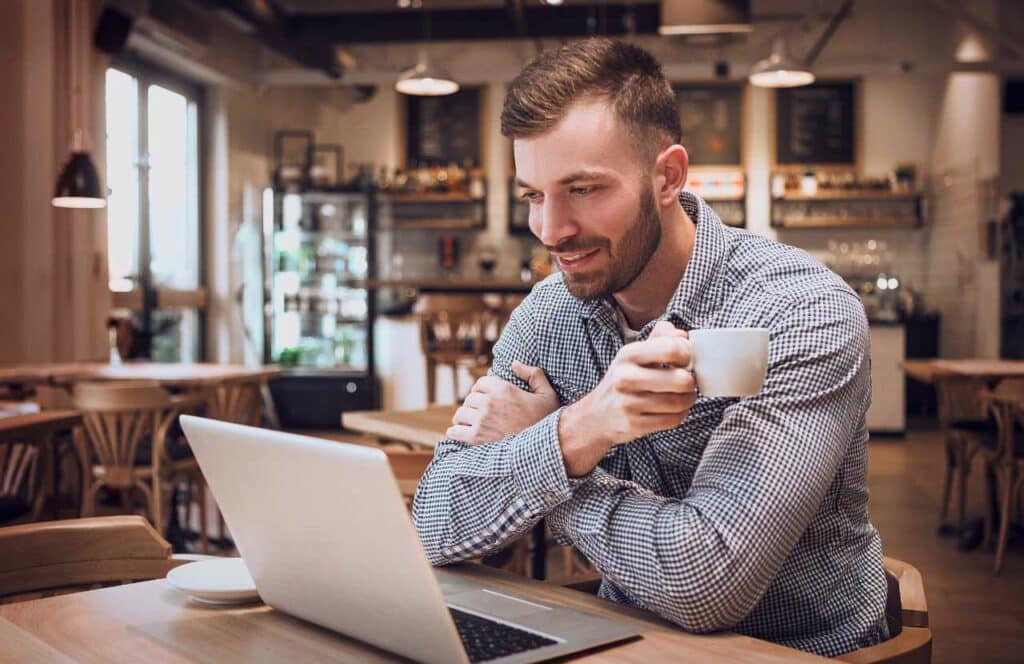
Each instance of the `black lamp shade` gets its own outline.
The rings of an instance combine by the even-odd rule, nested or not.
[[[102,190],[98,172],[88,152],[80,151],[74,151],[61,171],[57,184],[52,204],[57,207],[88,208],[101,208],[106,206],[105,196]]]

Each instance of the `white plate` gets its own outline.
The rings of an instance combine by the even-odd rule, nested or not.
[[[166,576],[167,581],[177,589],[187,594],[195,600],[206,603],[217,604],[231,604],[247,602],[260,599],[255,584],[242,558],[223,558],[189,563],[172,569]]]

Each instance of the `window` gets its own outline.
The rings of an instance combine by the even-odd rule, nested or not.
[[[199,90],[169,78],[140,65],[124,63],[106,71],[107,181],[111,191],[108,203],[108,251],[109,285],[116,303],[134,310],[142,331],[141,337],[149,340],[148,355],[156,361],[198,361],[202,355],[202,315],[206,305],[202,280],[200,230]]]

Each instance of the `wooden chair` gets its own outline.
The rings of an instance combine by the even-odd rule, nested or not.
[[[992,400],[991,412],[998,423],[999,434],[997,447],[982,450],[992,472],[987,477],[994,474],[996,480],[987,493],[993,497],[998,493],[999,525],[995,541],[994,574],[1000,574],[1003,568],[1013,508],[1024,484],[1024,381],[1015,381],[1014,390],[1001,390],[1001,399]],[[994,507],[990,499],[985,522],[985,538],[987,545],[992,543],[995,518]]]
[[[397,449],[389,447],[381,447],[387,456],[393,474],[398,482],[402,495],[410,509],[417,486],[420,479],[432,460],[434,455],[433,450],[413,449]]]
[[[881,643],[840,655],[835,659],[856,664],[890,663],[895,664],[924,664],[931,661],[932,632],[929,627],[927,605],[922,578],[918,570],[906,562],[886,557],[883,561],[890,584],[890,603],[895,610],[898,633]]]
[[[427,397],[428,405],[436,403],[436,389],[437,367],[450,366],[453,373],[453,381],[457,399],[462,397],[458,382],[459,368],[487,367],[491,363],[486,335],[491,313],[479,296],[467,295],[423,295],[416,304],[420,318],[421,346],[426,360]]]
[[[167,437],[182,412],[196,412],[206,404],[207,394],[195,394],[173,397],[162,388],[154,384],[108,382],[104,383],[81,383],[75,386],[72,396],[73,402],[83,415],[88,444],[83,465],[86,469],[82,504],[83,517],[94,514],[96,493],[104,486],[130,494],[137,489],[143,494],[151,521],[161,533],[165,527],[165,494],[181,481],[188,481],[190,498],[193,484],[197,491],[201,523],[201,545],[205,553],[208,549],[206,530],[205,483],[195,459],[185,444],[171,445]]]
[[[936,375],[935,382],[937,401],[938,418],[944,433],[946,448],[946,466],[940,515],[940,533],[962,532],[966,519],[967,483],[974,457],[985,444],[991,445],[997,434],[993,423],[989,421],[984,395],[988,388],[987,384],[979,379],[956,376]],[[949,507],[955,485],[956,489],[957,520],[954,525],[949,522]]]
[[[233,423],[254,426],[261,426],[263,416],[263,406],[262,379],[248,379],[241,379],[221,381],[209,391],[209,408],[207,412],[208,417]]]
[[[138,516],[115,516],[45,522],[0,528],[0,602],[31,598],[88,589],[94,586],[161,578],[171,569],[188,561],[171,559],[171,547],[151,526],[146,520]]]
[[[25,520],[37,521],[41,516],[48,493],[44,488],[48,475],[53,475],[57,463],[56,436],[72,429],[80,423],[81,417],[75,411],[51,411],[32,413],[4,418],[0,423],[0,523],[12,523]],[[57,480],[53,479],[51,491],[57,492]]]
[[[840,655],[834,659],[857,664],[925,664],[931,661],[932,634],[928,622],[928,613],[922,577],[917,569],[905,562],[885,556],[883,561],[889,586],[889,594],[886,613],[893,631],[898,632],[884,642]],[[591,573],[583,578],[572,580],[562,586],[590,594],[597,594],[601,580],[600,573]]]

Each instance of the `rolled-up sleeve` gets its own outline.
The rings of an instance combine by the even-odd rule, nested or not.
[[[431,564],[441,565],[487,554],[504,547],[526,532],[552,508],[570,497],[571,491],[562,460],[558,436],[559,409],[520,433],[493,443],[470,445],[451,439],[441,440],[436,449],[434,458],[421,479],[413,503],[413,521]],[[511,363],[515,360],[532,365],[538,364],[533,329],[534,301],[532,293],[513,313],[494,349],[494,359],[490,373],[525,389],[526,385],[512,373]]]
[[[864,417],[870,394],[868,330],[861,303],[854,294],[836,288],[792,305],[771,330],[769,371],[761,394],[730,404],[710,438],[685,497],[663,498],[631,481],[620,479],[598,469],[574,490],[573,498],[553,509],[548,521],[560,539],[573,543],[631,602],[656,612],[691,631],[703,632],[731,628],[753,609],[812,520],[837,475],[839,465]]]

